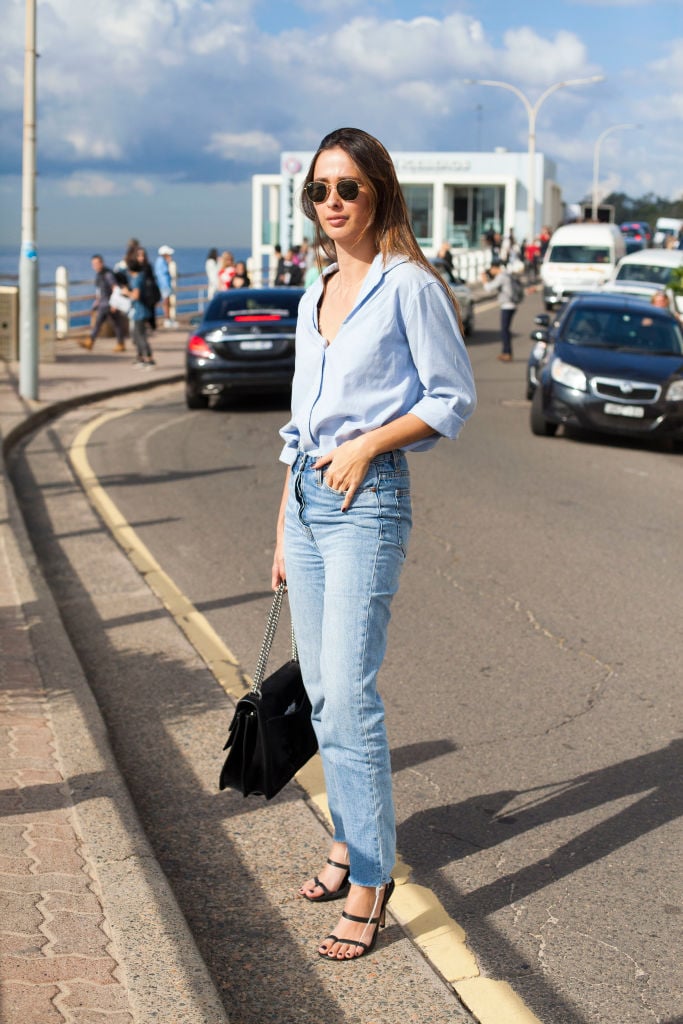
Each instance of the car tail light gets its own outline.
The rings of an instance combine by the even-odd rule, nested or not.
[[[251,314],[249,315],[238,315],[234,317],[234,322],[252,322],[275,321],[279,321],[282,317],[277,314]]]
[[[189,340],[187,345],[188,351],[197,356],[204,357],[209,357],[213,355],[212,350],[206,342],[204,338],[198,335],[193,335]]]

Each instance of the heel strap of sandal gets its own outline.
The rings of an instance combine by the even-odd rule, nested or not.
[[[327,864],[343,870],[348,870],[350,865],[331,860],[330,858],[327,858]]]

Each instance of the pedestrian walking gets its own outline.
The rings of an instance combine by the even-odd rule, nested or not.
[[[512,361],[512,339],[511,328],[513,319],[518,306],[524,297],[524,288],[519,274],[499,263],[493,263],[489,269],[481,274],[481,278],[486,292],[496,292],[500,309],[501,351],[497,357],[500,361],[507,362]]]
[[[121,309],[115,307],[119,288],[115,274],[110,268],[106,266],[101,255],[97,254],[91,258],[91,266],[95,273],[95,297],[92,308],[93,315],[90,334],[88,338],[79,340],[79,346],[91,351],[105,321],[109,321],[112,325],[116,338],[115,352],[125,351],[125,321]],[[114,308],[111,307],[114,300]]]
[[[388,740],[376,678],[384,657],[391,603],[405,558],[412,520],[407,452],[431,449],[441,436],[455,438],[475,405],[474,384],[455,299],[419,249],[390,155],[379,141],[361,130],[345,127],[325,136],[309,168],[302,196],[303,211],[315,226],[315,244],[333,260],[302,298],[298,318],[291,418],[281,432],[285,443],[280,460],[288,465],[278,520],[271,584],[287,583],[303,678],[312,706],[312,717],[324,768],[334,837],[326,864],[298,890],[307,901],[324,902],[346,897],[345,908],[333,931],[317,945],[320,957],[337,962],[354,960],[373,950],[394,887],[395,827]]]

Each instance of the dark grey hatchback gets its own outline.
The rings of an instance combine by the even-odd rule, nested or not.
[[[290,387],[294,369],[295,335],[298,306],[305,289],[280,287],[232,289],[220,292],[210,302],[201,321],[188,340],[186,350],[186,403],[189,409],[207,408],[211,397],[235,391],[255,393],[285,391]]]

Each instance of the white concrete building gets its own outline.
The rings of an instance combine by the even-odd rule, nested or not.
[[[444,240],[456,248],[474,248],[480,245],[481,236],[491,229],[505,235],[512,227],[519,241],[527,236],[527,188],[529,161],[527,152],[494,151],[466,153],[430,152],[396,152],[392,156],[411,216],[414,231],[427,256],[432,256]],[[301,210],[299,198],[305,175],[313,156],[313,152],[282,152],[279,174],[259,174],[252,177],[252,253],[257,267],[278,242],[285,252],[289,246],[313,238],[312,226]],[[545,223],[555,228],[562,219],[561,192],[555,181],[556,166],[542,154],[537,154],[535,169],[536,194],[534,236]]]

